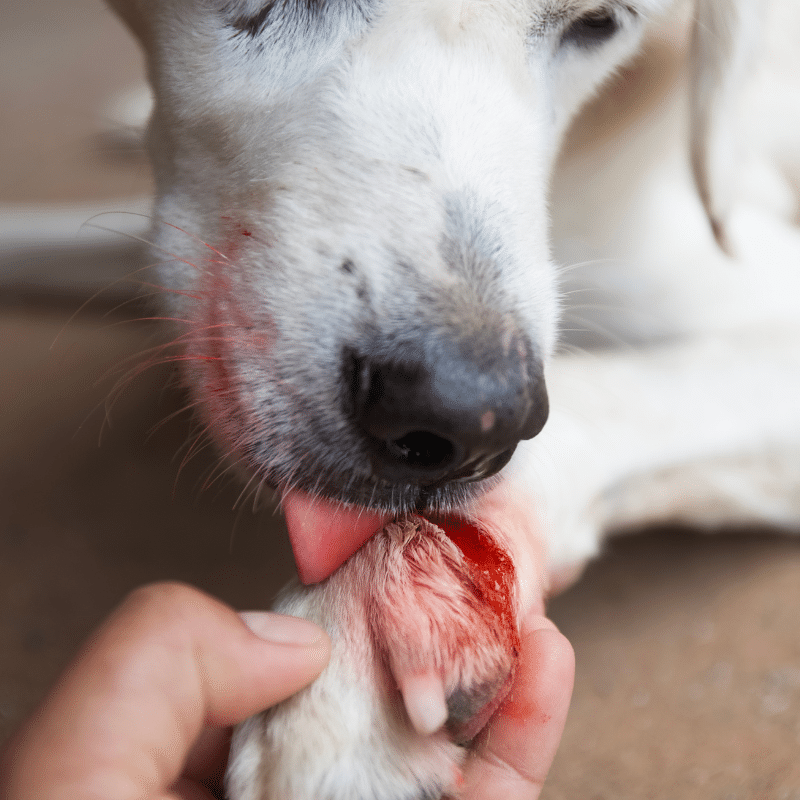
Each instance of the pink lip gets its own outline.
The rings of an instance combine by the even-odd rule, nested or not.
[[[391,514],[348,506],[293,490],[284,494],[282,503],[300,579],[305,584],[316,583],[325,579],[392,518]]]

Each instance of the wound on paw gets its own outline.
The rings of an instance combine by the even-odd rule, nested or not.
[[[507,553],[486,533],[464,521],[443,519],[441,526],[414,515],[389,524],[367,544],[376,565],[376,578],[371,594],[371,621],[376,641],[401,692],[411,723],[421,732],[427,731],[442,715],[437,693],[445,695],[447,730],[457,743],[469,741],[486,723],[509,689],[519,646],[515,609],[513,564]]]

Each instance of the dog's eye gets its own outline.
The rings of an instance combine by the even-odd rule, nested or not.
[[[588,49],[602,44],[614,36],[619,29],[619,22],[613,14],[601,11],[586,15],[573,22],[564,33],[561,41],[562,45],[572,45]]]

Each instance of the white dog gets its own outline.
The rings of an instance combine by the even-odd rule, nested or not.
[[[239,729],[228,789],[235,799],[435,798],[456,791],[464,746],[501,700],[513,674],[520,613],[576,577],[607,531],[651,521],[681,519],[708,526],[757,522],[797,528],[800,518],[800,242],[786,142],[752,123],[785,114],[792,87],[775,81],[798,70],[790,24],[800,27],[792,2],[775,3],[784,16],[775,28],[759,0],[160,0],[111,0],[145,47],[156,103],[148,135],[158,184],[154,240],[171,315],[179,320],[185,377],[211,434],[255,482],[279,489],[301,577],[310,587],[289,591],[280,608],[324,623],[334,639],[333,663],[309,690]],[[680,133],[681,94],[654,89],[638,117],[628,103],[565,153],[555,184],[551,179],[570,121],[601,84],[649,41],[664,51],[688,13],[691,22],[690,135]],[[621,340],[648,346],[557,355],[561,298],[553,250],[566,262],[587,261],[564,276],[568,286],[578,275],[600,287],[605,317],[588,320]],[[785,36],[770,42],[773,60],[758,60],[761,43],[774,29]]]

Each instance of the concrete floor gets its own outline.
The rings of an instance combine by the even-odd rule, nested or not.
[[[183,414],[163,422],[187,402],[163,368],[153,368],[129,383],[106,418],[105,401],[121,369],[158,339],[152,324],[134,321],[136,310],[105,317],[92,307],[70,320],[76,300],[13,294],[0,288],[0,739],[28,711],[90,628],[133,586],[165,577],[190,581],[241,608],[263,606],[292,569],[284,528],[269,503],[257,513],[237,503],[240,487],[225,478],[203,488],[217,460],[206,448],[181,466],[193,428]],[[543,796],[547,800],[768,800],[800,800],[800,541],[750,532],[707,537],[666,529],[614,541],[574,589],[551,603],[551,614],[576,647],[578,670],[575,697],[563,744]],[[108,12],[92,0],[6,0],[0,40],[0,204],[109,201],[145,192],[150,183],[146,164],[136,156],[115,157],[98,137],[100,108],[113,91],[136,83],[140,68],[136,52]]]

